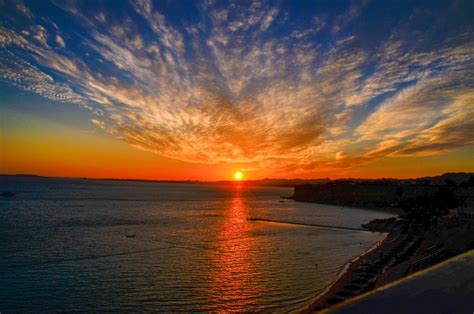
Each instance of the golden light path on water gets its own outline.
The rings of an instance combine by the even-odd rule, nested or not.
[[[242,185],[235,186],[236,191],[229,207],[224,214],[224,221],[218,236],[219,245],[218,250],[213,252],[212,259],[216,268],[215,273],[212,279],[211,292],[219,292],[213,296],[219,304],[231,304],[233,309],[244,309],[249,305],[253,303],[254,298],[262,294],[262,289],[252,281],[252,277],[258,271],[255,266],[255,257],[252,252],[256,244],[255,238],[251,236],[252,228],[250,224],[248,211],[246,207],[244,198],[242,196]]]

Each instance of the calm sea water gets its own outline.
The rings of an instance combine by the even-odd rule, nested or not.
[[[337,226],[355,227],[374,218],[390,217],[389,213],[280,200],[279,196],[292,194],[292,188],[235,187],[199,184],[179,184],[2,177],[0,191],[11,190],[18,194],[13,198],[0,198],[0,311],[82,311],[96,310],[119,311],[142,310],[179,311],[256,311],[260,310],[279,311],[297,310],[303,307],[334,280],[348,261],[365,251],[383,238],[383,234],[357,231],[337,230],[286,224],[251,221],[247,218],[259,218]]]

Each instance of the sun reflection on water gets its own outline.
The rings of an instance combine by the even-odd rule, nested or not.
[[[248,210],[245,205],[245,201],[242,196],[243,190],[236,188],[234,197],[225,211],[224,218],[221,229],[218,235],[218,248],[213,253],[212,257],[215,267],[213,274],[211,288],[213,296],[222,309],[228,310],[243,310],[249,305],[254,303],[254,298],[261,294],[261,290],[252,279],[256,276],[254,248],[255,250],[255,239],[251,235],[251,230],[252,226],[248,220]]]

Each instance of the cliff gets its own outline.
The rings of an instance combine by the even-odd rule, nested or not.
[[[447,179],[443,181],[437,180],[418,179],[412,180],[359,180],[344,180],[332,181],[322,184],[307,184],[295,186],[293,199],[297,201],[370,208],[402,208],[417,207],[432,208],[439,207],[443,209],[448,209],[460,207],[468,208],[474,206],[474,188],[472,185],[474,176],[468,177],[468,181],[458,183],[453,180]]]

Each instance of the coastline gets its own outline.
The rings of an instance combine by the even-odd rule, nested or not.
[[[300,313],[311,313],[325,310],[354,297],[358,297],[374,289],[385,285],[437,264],[447,259],[467,251],[474,247],[474,234],[470,231],[474,230],[474,216],[470,214],[458,214],[453,212],[441,217],[429,217],[422,220],[404,217],[384,219],[376,219],[362,226],[368,230],[375,232],[386,233],[386,237],[370,249],[348,263],[336,280],[314,299],[313,302],[300,311]]]
[[[300,313],[314,313],[314,308],[322,303],[332,295],[334,295],[347,281],[357,267],[360,266],[364,259],[367,258],[381,250],[386,243],[390,236],[390,232],[379,232],[381,233],[385,233],[385,237],[380,241],[373,245],[371,248],[350,260],[345,264],[342,270],[337,276],[334,281],[325,288],[323,292],[319,293],[311,302],[300,311]]]

